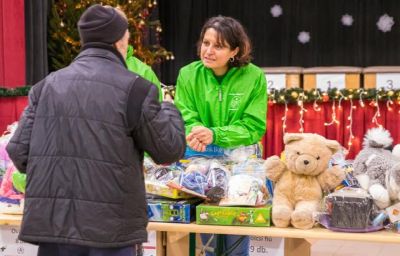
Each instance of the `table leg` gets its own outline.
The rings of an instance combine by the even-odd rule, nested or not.
[[[311,254],[311,247],[309,242],[304,239],[300,238],[285,238],[284,251],[284,255],[287,256],[310,256]]]

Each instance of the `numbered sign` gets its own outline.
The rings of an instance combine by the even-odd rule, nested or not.
[[[249,255],[252,256],[284,256],[284,239],[282,238],[273,237],[255,236],[251,236],[250,238]]]
[[[316,77],[316,87],[322,90],[323,91],[327,91],[334,88],[340,89],[344,89],[346,84],[345,81],[345,74],[317,74]]]
[[[38,247],[34,245],[22,242],[23,241],[18,240],[18,234],[20,229],[19,227],[5,226],[0,226],[0,255],[15,256],[37,256]]]
[[[400,74],[398,73],[377,73],[376,78],[376,87],[379,88],[384,88],[387,90],[400,89]]]
[[[267,82],[267,88],[268,90],[272,90],[273,89],[278,90],[286,88],[286,75],[284,74],[265,74],[265,75]]]

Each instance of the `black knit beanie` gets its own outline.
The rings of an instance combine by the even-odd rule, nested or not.
[[[97,4],[88,8],[81,16],[78,22],[78,28],[81,40],[83,44],[91,42],[100,42],[110,44],[114,43],[122,38],[128,27],[128,23],[126,19],[119,14],[117,12],[114,8],[110,7],[105,7],[101,5]]]

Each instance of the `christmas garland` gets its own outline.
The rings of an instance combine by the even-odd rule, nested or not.
[[[326,102],[334,100],[347,100],[351,99],[372,100],[390,100],[395,99],[400,102],[400,89],[385,90],[384,88],[376,89],[377,88],[367,89],[360,88],[358,89],[340,89],[334,88],[327,91],[322,91],[319,89],[313,89],[309,91],[298,88],[291,88],[287,89],[275,90],[274,89],[268,92],[268,98],[271,103],[297,103],[298,101],[309,102]]]
[[[8,97],[23,96],[27,96],[32,86],[23,86],[25,87],[9,88],[4,88],[0,87],[0,97]]]
[[[318,89],[313,89],[309,91],[298,88],[288,88],[290,89],[272,90],[268,92],[268,98],[270,102],[281,104],[288,103],[296,103],[300,100],[304,102],[325,102],[342,99],[347,100],[351,99],[374,100],[395,100],[400,101],[400,89],[386,90],[382,88],[378,89],[339,89],[334,88],[325,92]],[[0,97],[27,96],[32,86],[23,86],[25,87],[9,88],[4,88],[0,87]],[[174,95],[174,87],[168,85],[168,92]]]

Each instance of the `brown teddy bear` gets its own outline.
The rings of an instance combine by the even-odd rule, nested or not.
[[[267,177],[275,183],[272,213],[272,220],[275,226],[280,227],[287,227],[290,223],[295,227],[301,229],[308,229],[314,226],[313,213],[317,210],[324,191],[328,191],[339,185],[345,177],[345,172],[340,167],[336,166],[328,168],[329,162],[333,154],[337,152],[342,146],[336,141],[327,139],[317,134],[306,133],[302,134],[298,133],[288,133],[284,135],[285,152],[285,163],[277,156],[272,156],[267,159],[264,165]]]

